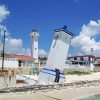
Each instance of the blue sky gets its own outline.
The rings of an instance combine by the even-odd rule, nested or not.
[[[77,35],[79,35],[82,30],[82,28],[83,24],[87,25],[91,20],[94,21],[98,21],[100,18],[100,13],[99,15],[100,9],[100,0],[0,0],[0,5],[4,5],[6,8],[10,13],[5,20],[2,21],[1,24],[6,26],[8,30],[11,34],[11,37],[14,38],[18,39],[22,39],[23,43],[23,48],[30,48],[31,43],[30,38],[30,33],[33,28],[36,28],[39,32],[40,36],[39,37],[39,49],[43,49],[44,51],[49,52],[49,51],[54,34],[52,30],[53,30],[56,28],[64,27],[62,26],[67,24],[68,30]],[[100,39],[100,37],[98,34],[92,36],[95,40],[97,43]],[[70,55],[74,53],[76,51],[72,51],[75,49],[78,53],[79,51],[79,50],[74,48],[74,49],[71,48],[73,48],[73,44],[70,49]],[[82,54],[87,53],[85,52],[81,52]]]

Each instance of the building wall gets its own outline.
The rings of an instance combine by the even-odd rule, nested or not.
[[[17,65],[21,65],[18,67],[30,67],[34,66],[34,65],[33,61],[21,60],[20,59],[21,63]],[[19,60],[18,61],[19,63]]]
[[[4,63],[4,68],[18,68],[18,61],[9,61],[5,60]],[[2,68],[2,60],[0,58],[0,68]]]
[[[31,51],[31,55],[34,59],[35,57],[35,62],[38,62],[38,36],[39,36],[38,32],[34,31],[31,33],[32,39],[32,44]]]
[[[35,57],[37,63],[38,61],[38,41],[33,41],[32,45],[33,43],[32,48],[33,55],[32,55],[34,59]]]
[[[96,61],[99,62],[100,62],[100,58],[97,58]]]
[[[91,56],[82,56],[78,57],[80,56],[76,56],[74,57],[70,57],[67,59],[72,60],[83,61],[81,60],[88,61],[95,61],[95,58]]]
[[[95,66],[94,65],[95,61],[95,57],[93,56],[85,55],[87,56],[75,56],[67,58],[69,59],[69,61],[73,64],[69,64],[69,66],[67,65],[69,68],[82,68],[91,69],[89,70],[93,71]],[[65,63],[65,66],[67,69],[66,65]],[[73,66],[72,67],[72,65],[73,65]]]
[[[95,59],[97,60],[96,61],[94,65],[95,66],[94,71],[96,72],[100,72],[100,57]]]
[[[86,61],[89,61],[89,57],[84,57],[82,58]]]

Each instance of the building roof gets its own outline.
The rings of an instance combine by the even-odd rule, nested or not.
[[[100,59],[100,57],[96,57],[96,59]]]
[[[72,60],[70,61],[79,62],[94,62],[96,61],[92,61],[82,60]]]
[[[21,55],[13,54],[9,54],[8,57],[12,58],[16,58],[20,60],[33,60],[35,59],[30,56]]]
[[[74,36],[76,35],[71,32],[67,30],[67,26],[65,26],[62,28],[56,29],[53,31],[57,32],[62,31],[72,36]]]
[[[97,58],[95,56],[91,55],[80,55],[82,56],[77,56],[67,57],[69,58],[80,57],[90,57]]]

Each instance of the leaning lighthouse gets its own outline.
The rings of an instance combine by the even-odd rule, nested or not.
[[[63,74],[64,67],[68,52],[70,43],[71,43],[71,39],[73,38],[74,34],[71,32],[67,30],[67,26],[62,27],[64,28],[55,29],[54,32],[55,32],[54,37],[50,50],[46,64],[45,68],[43,68],[39,75],[39,84],[51,84],[55,82],[63,83],[65,81],[64,72]]]
[[[39,62],[38,61],[38,40],[39,34],[37,30],[35,29],[33,29],[31,33],[31,39],[32,43],[31,44],[31,56],[35,59],[35,63]]]

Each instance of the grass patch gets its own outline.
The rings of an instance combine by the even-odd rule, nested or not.
[[[89,72],[85,72],[77,71],[73,71],[71,72],[67,72],[66,76],[67,75],[87,75],[91,73]]]

